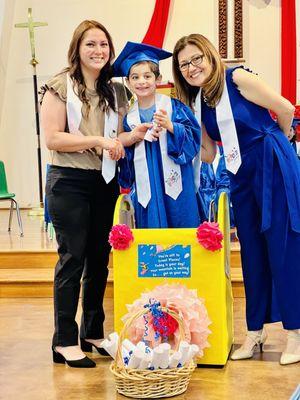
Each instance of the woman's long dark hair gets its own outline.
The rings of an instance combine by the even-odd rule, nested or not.
[[[111,81],[112,71],[111,63],[115,56],[115,52],[111,36],[105,27],[97,21],[91,20],[86,20],[81,22],[74,32],[68,51],[68,59],[69,67],[63,71],[68,71],[72,79],[76,80],[78,87],[78,95],[80,99],[87,107],[87,113],[89,110],[89,105],[86,93],[86,87],[80,64],[79,50],[84,34],[89,30],[94,28],[99,29],[105,33],[109,45],[110,53],[109,60],[101,70],[98,79],[97,79],[95,88],[99,96],[99,105],[106,109],[107,104],[112,110],[116,111],[115,99],[114,94],[113,85]]]

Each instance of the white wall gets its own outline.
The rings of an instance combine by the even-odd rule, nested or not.
[[[244,36],[246,64],[261,76],[270,85],[280,93],[281,85],[281,0],[244,0],[245,17]]]
[[[6,78],[7,70],[8,58],[10,46],[10,41],[12,28],[12,24],[14,13],[15,0],[0,0],[0,95],[0,122],[1,124],[1,119],[4,100],[4,94]]]
[[[10,190],[15,192],[22,206],[26,207],[38,204],[38,185],[34,104],[33,96],[32,68],[29,62],[31,58],[28,34],[28,30],[14,28],[14,24],[27,21],[27,8],[32,7],[34,21],[48,22],[48,26],[35,28],[36,56],[39,62],[37,68],[40,84],[66,65],[66,54],[73,30],[83,19],[96,19],[103,23],[112,35],[117,53],[121,50],[127,40],[140,42],[146,33],[153,11],[155,0],[114,0],[110,1],[98,0],[17,0],[6,0],[10,5],[5,11],[3,22],[4,34],[10,37],[9,48],[5,50],[0,47],[0,60],[5,60],[6,81],[0,80],[0,158],[5,162]],[[280,0],[244,0],[245,27],[244,37],[246,64],[261,75],[277,90],[280,86],[280,45],[279,40]],[[217,45],[218,41],[218,0],[173,0],[164,46],[168,50],[172,51],[174,45],[178,38],[185,34],[200,32],[207,36]],[[171,80],[171,61],[167,60],[160,65],[164,80]],[[47,162],[47,152],[43,150],[43,164]]]

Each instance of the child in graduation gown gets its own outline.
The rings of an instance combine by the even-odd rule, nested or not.
[[[118,137],[126,147],[126,156],[120,163],[119,183],[124,188],[130,188],[135,211],[136,227],[141,228],[172,228],[197,227],[200,222],[194,183],[193,160],[200,150],[200,127],[190,109],[178,100],[156,93],[156,84],[160,82],[161,77],[158,64],[160,59],[169,58],[172,54],[156,47],[138,43],[128,42],[114,64],[114,77],[126,77],[127,83],[137,99],[130,109],[123,122],[125,132]]]

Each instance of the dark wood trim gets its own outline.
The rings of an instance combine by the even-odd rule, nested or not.
[[[227,58],[228,47],[227,36],[227,0],[219,0],[219,53],[222,59],[223,58]]]
[[[243,0],[234,0],[234,58],[243,58]]]

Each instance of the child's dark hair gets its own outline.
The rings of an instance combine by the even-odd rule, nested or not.
[[[136,65],[145,64],[149,65],[149,67],[151,71],[155,76],[156,80],[160,75],[159,65],[151,61],[144,60],[146,61],[141,61],[133,65],[132,66],[129,71],[127,79],[128,77],[129,79],[130,72],[132,67]]]

